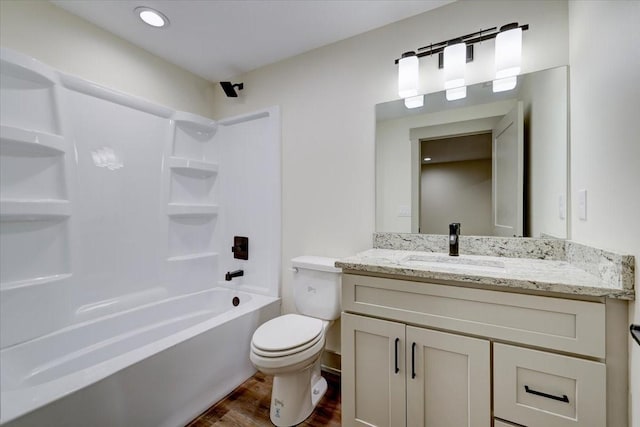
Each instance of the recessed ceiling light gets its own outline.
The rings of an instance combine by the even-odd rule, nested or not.
[[[433,158],[428,157],[426,157],[422,160],[426,162],[433,160],[431,159]]]
[[[139,17],[142,21],[151,26],[158,28],[165,27],[169,24],[169,20],[165,15],[158,11],[148,7],[135,7],[135,12]]]

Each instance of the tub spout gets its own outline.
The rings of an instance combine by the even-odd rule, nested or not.
[[[225,278],[226,281],[230,281],[235,277],[239,277],[244,275],[244,271],[242,270],[235,270],[237,271],[228,272],[226,273]]]

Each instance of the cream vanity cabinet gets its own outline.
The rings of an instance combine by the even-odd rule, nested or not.
[[[623,323],[627,305],[622,302],[608,313],[609,305],[603,298],[587,301],[499,291],[353,274],[343,275],[342,358],[342,426],[437,426],[447,427],[460,426],[479,427],[500,426],[559,427],[570,426],[609,427],[626,425],[626,414],[610,414],[608,425],[606,348],[611,344],[605,341],[607,319],[613,322],[614,312]],[[617,393],[615,385],[609,383],[609,388]]]

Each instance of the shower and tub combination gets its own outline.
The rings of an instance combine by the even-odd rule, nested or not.
[[[251,335],[260,324],[280,314],[280,156],[279,109],[275,107],[218,122],[117,92],[61,72],[24,55],[3,49],[0,53],[0,175],[0,356],[1,378],[0,424],[4,426],[58,425],[71,426],[178,426],[188,422],[255,372],[249,360]],[[234,236],[248,236],[251,242],[248,260],[233,257]],[[241,270],[244,274],[226,282],[225,273]]]

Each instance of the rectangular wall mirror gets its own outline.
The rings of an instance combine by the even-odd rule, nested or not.
[[[567,238],[568,154],[568,67],[560,67],[518,76],[517,86],[513,90],[494,93],[491,81],[467,87],[467,98],[447,102],[444,91],[425,95],[423,108],[407,109],[402,99],[376,105],[376,231],[383,232],[446,234],[450,222],[461,222],[463,235],[545,237]]]

